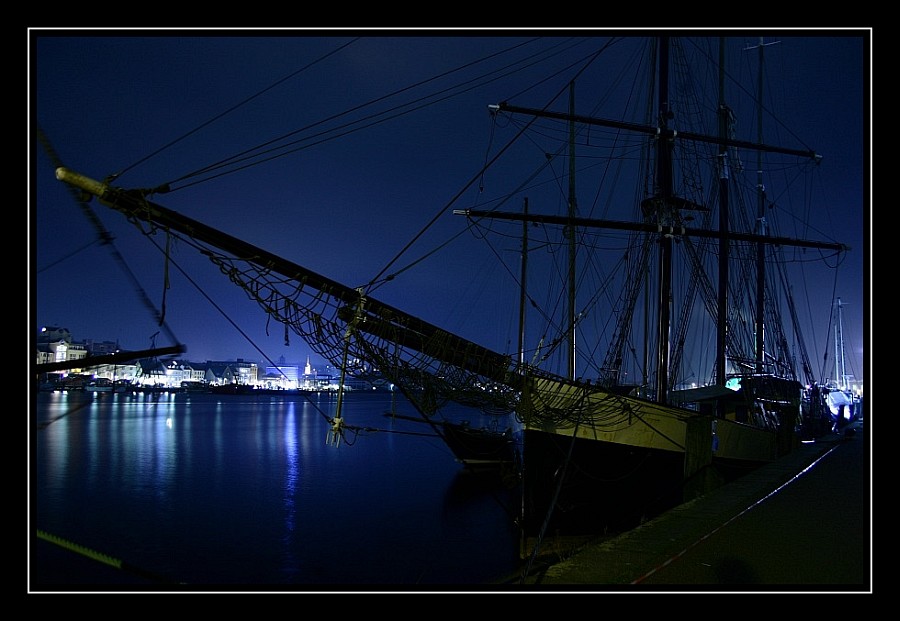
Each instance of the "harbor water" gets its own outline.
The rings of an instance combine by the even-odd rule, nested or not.
[[[95,393],[74,391],[37,393],[30,443],[30,527],[49,547],[66,549],[63,556],[30,554],[29,576],[32,589],[104,590],[103,573],[68,568],[64,555],[112,559],[115,571],[159,578],[161,590],[168,584],[221,588],[329,590],[420,590],[423,586],[458,587],[487,584],[514,571],[520,559],[513,485],[498,474],[467,472],[428,424],[390,415],[417,416],[409,402],[386,391],[352,391],[345,394],[341,409],[346,426],[343,443],[329,443],[330,419],[337,413],[338,395],[331,393],[268,395],[217,395],[206,393]],[[474,427],[487,423],[479,413],[459,411]]]

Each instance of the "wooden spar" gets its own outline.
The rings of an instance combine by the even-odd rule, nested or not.
[[[566,225],[571,222],[578,226],[644,232],[657,232],[675,235],[717,238],[721,236],[720,232],[713,230],[684,227],[660,227],[653,223],[630,222],[578,217],[573,220],[567,216],[544,215],[531,213],[527,215],[511,212],[464,209],[453,211],[454,215],[461,215],[471,218],[486,218],[546,224]],[[799,239],[734,232],[728,232],[727,237],[733,240],[753,242],[765,242],[769,244],[826,249],[838,251],[850,251],[850,247],[841,243]]]
[[[134,219],[156,224],[161,227],[179,232],[223,250],[244,261],[251,262],[266,270],[276,272],[302,285],[322,292],[347,305],[337,313],[342,320],[349,321],[359,304],[361,293],[356,289],[342,284],[214,228],[147,200],[144,191],[112,187],[60,166],[56,171],[57,179],[97,197],[100,202]],[[515,385],[516,379],[513,359],[446,331],[398,309],[366,296],[364,307],[356,329],[378,336],[446,363],[452,364],[498,382]]]
[[[516,113],[520,113],[561,120],[572,120],[578,123],[623,129],[655,136],[659,132],[657,127],[628,122],[569,114],[512,105],[505,102],[491,106],[494,110]],[[820,161],[822,156],[813,151],[792,149],[746,141],[707,135],[685,131],[678,131],[676,138],[680,140],[688,140],[744,148],[761,151],[794,155]]]

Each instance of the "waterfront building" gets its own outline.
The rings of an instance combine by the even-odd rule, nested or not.
[[[195,362],[183,359],[165,360],[145,358],[126,363],[96,365],[88,369],[74,368],[53,375],[55,384],[77,387],[101,378],[128,383],[138,387],[150,387],[162,389],[178,389],[185,383],[192,386],[238,384],[277,389],[336,390],[340,385],[341,370],[326,363],[322,368],[314,368],[308,355],[304,364],[286,362],[283,355],[276,365],[261,367],[256,363],[239,358],[235,360]],[[36,343],[36,364],[72,361],[94,356],[129,351],[121,348],[118,342],[89,339],[75,341],[67,328],[51,326],[41,328]],[[353,390],[369,390],[389,387],[379,372],[360,360],[351,360],[344,375],[344,387]]]
[[[85,358],[89,354],[84,345],[73,341],[71,334],[67,328],[48,326],[40,329],[36,342],[36,354],[37,364],[67,362]]]

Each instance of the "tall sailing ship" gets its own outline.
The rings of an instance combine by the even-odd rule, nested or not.
[[[281,323],[337,368],[347,369],[349,360],[362,360],[396,386],[426,420],[437,420],[448,401],[473,407],[499,419],[505,446],[508,428],[515,431],[513,463],[522,500],[518,522],[525,537],[539,540],[550,533],[585,535],[626,528],[792,451],[806,426],[800,396],[815,374],[801,342],[784,328],[797,324],[782,260],[790,249],[815,248],[826,254],[848,250],[839,242],[784,237],[774,231],[762,157],[777,159],[772,165],[801,169],[818,164],[816,151],[767,145],[761,137],[738,139],[721,56],[711,89],[688,72],[692,57],[715,58],[713,46],[693,55],[673,37],[653,39],[641,64],[653,77],[639,86],[647,98],[638,117],[610,119],[576,113],[577,79],[570,79],[559,100],[534,107],[485,102],[497,122],[517,132],[511,140],[542,139],[544,161],[524,176],[532,180],[560,161],[566,171],[555,181],[567,189],[559,212],[549,209],[561,201],[539,201],[537,184],[520,186],[492,208],[455,210],[454,219],[490,243],[493,234],[519,243],[518,296],[508,304],[519,317],[519,339],[512,351],[495,351],[379,300],[365,287],[348,286],[155,202],[154,190],[120,188],[60,166],[56,177],[122,214],[151,234],[175,237],[196,248],[261,306],[267,320]],[[558,264],[548,268],[534,259],[538,245]],[[346,422],[338,415],[334,421],[335,438]],[[575,197],[594,196],[587,208]],[[522,205],[520,209],[500,210],[502,204]]]

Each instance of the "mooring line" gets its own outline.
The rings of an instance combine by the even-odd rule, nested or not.
[[[125,571],[155,582],[170,584],[179,584],[166,577],[130,564],[122,560],[69,541],[41,530],[36,530],[38,539],[46,541],[95,561],[99,562],[119,570]]]

